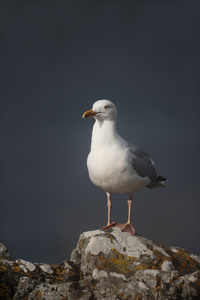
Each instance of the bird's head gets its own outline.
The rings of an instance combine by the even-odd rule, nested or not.
[[[85,112],[82,117],[85,118],[91,117],[92,116],[96,119],[100,121],[109,120],[116,120],[117,118],[117,109],[115,105],[111,101],[107,100],[103,99],[105,100],[99,100],[94,103],[92,109]]]

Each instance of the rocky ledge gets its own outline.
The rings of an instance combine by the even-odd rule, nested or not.
[[[99,230],[87,232],[81,234],[77,246],[73,251],[69,261],[65,261],[60,265],[31,263],[21,259],[13,260],[4,245],[0,244],[0,299],[13,299],[17,300],[26,299],[66,300],[85,299],[91,300],[100,299],[139,299],[143,300],[148,299],[185,299],[189,300],[200,299],[200,257],[192,254],[188,254],[184,249],[172,247],[164,247],[153,242],[139,235],[131,236],[130,234],[121,232],[118,228],[114,228],[107,230]]]

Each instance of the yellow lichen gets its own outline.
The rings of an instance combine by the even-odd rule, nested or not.
[[[0,271],[4,271],[8,269],[4,266],[1,266],[0,269]]]
[[[141,300],[140,299],[142,300],[143,299],[143,295],[138,293],[136,293],[135,296],[134,300],[135,299]]]
[[[141,265],[138,265],[134,266],[134,271],[143,270],[145,268]]]
[[[177,252],[184,260],[182,264],[183,267],[186,268],[188,267],[188,263],[189,265],[190,268],[195,266],[195,263],[193,259],[191,259],[191,257],[187,253],[180,249],[177,249]]]
[[[58,276],[54,276],[53,280],[54,282],[59,281],[63,281],[65,279],[63,278]]]
[[[17,266],[12,267],[14,268],[14,272],[20,272],[20,268]]]
[[[1,284],[0,295],[0,299],[10,299],[9,295],[10,289],[9,287],[2,283]]]
[[[65,278],[64,276],[67,272],[64,268],[63,266],[53,265],[51,265],[55,273],[54,277],[51,279],[51,283],[56,283],[64,280]]]
[[[101,253],[98,257],[98,263],[96,266],[97,269],[102,270],[106,270],[114,267],[116,270],[116,272],[126,274],[132,271],[133,265],[136,259],[134,257],[130,257],[124,254],[124,255],[119,253],[114,247],[111,252],[115,255],[109,257],[109,259],[106,259]]]
[[[112,243],[113,243],[114,237],[110,235],[109,238],[111,242]]]
[[[36,294],[37,299],[38,299],[42,298],[43,294],[39,289]]]
[[[110,257],[110,261],[116,266],[117,266],[119,272],[124,274],[125,273],[129,273],[130,271],[130,264],[132,264],[135,260],[135,258],[129,257],[127,255],[123,255],[118,252],[114,247],[112,250],[112,251],[115,255],[115,257]]]
[[[197,262],[192,258],[191,258],[189,254],[182,249],[178,248],[176,253],[173,253],[173,257],[172,260],[176,268],[180,273],[182,275],[189,274],[194,272],[198,270],[199,270],[199,266]]]
[[[157,266],[156,269],[161,269],[162,267],[163,262],[166,261],[170,261],[170,260],[169,258],[165,256],[157,250],[155,249],[153,249],[153,253],[155,254],[157,262]],[[153,270],[153,265],[152,268]]]

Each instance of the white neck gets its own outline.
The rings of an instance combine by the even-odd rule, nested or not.
[[[112,120],[106,120],[102,121],[96,120],[94,125],[93,127],[92,138],[91,149],[99,148],[102,147],[106,146],[108,144],[110,145],[112,142],[112,140],[114,144],[115,140],[115,137],[119,136],[116,130],[116,121]]]

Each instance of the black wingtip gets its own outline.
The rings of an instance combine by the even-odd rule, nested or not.
[[[155,181],[167,181],[167,178],[164,177],[159,175]]]

